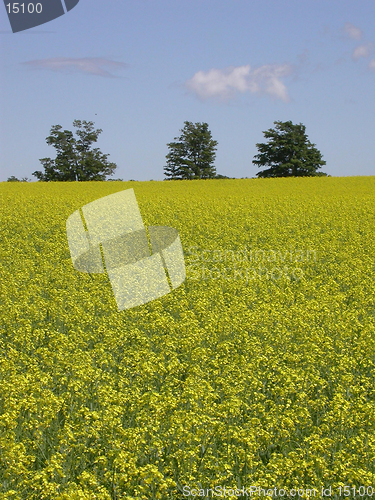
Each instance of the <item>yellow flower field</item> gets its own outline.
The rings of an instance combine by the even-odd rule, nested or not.
[[[0,183],[0,500],[72,500],[220,498],[249,498],[246,488],[256,498],[297,489],[296,499],[330,490],[332,498],[343,498],[347,486],[352,498],[370,498],[375,492],[375,177],[318,178],[298,178],[149,182]],[[180,287],[158,300],[119,313],[107,274],[84,274],[73,269],[66,233],[66,219],[76,210],[95,199],[133,187],[145,225],[169,226],[179,230],[188,277]]]

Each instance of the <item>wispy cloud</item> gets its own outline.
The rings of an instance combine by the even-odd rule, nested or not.
[[[357,40],[361,39],[363,33],[362,33],[361,29],[355,26],[351,23],[350,22],[346,22],[344,27],[344,31],[348,37],[349,37],[352,39]]]
[[[375,70],[375,59],[372,59],[369,63],[368,67],[370,68],[368,69]]]
[[[280,99],[287,102],[289,98],[286,87],[281,79],[291,74],[293,70],[291,64],[274,65],[264,65],[252,70],[250,65],[220,69],[213,68],[206,72],[200,71],[194,74],[192,78],[185,83],[185,87],[199,98],[203,100],[210,98],[214,98],[222,100],[228,100],[233,98],[239,93],[244,93],[249,92],[254,94],[265,95],[275,99]]]
[[[36,69],[43,69],[66,73],[76,72],[98,76],[114,78],[117,77],[105,68],[112,70],[128,67],[125,63],[112,61],[105,58],[74,58],[59,57],[55,58],[52,58],[28,61],[23,64]]]
[[[373,49],[373,45],[372,43],[368,43],[359,46],[355,48],[352,54],[352,58],[355,60],[359,60],[361,58],[365,58],[369,56]]]

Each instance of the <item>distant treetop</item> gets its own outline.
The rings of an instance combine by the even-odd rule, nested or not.
[[[44,168],[44,173],[40,171],[35,171],[32,175],[36,177],[41,181],[105,181],[106,177],[112,175],[117,167],[115,163],[108,162],[108,154],[104,154],[97,148],[91,149],[93,143],[97,142],[101,129],[94,130],[94,123],[85,121],[74,120],[73,126],[77,128],[76,132],[78,139],[74,138],[72,132],[68,130],[62,131],[61,125],[52,126],[50,134],[46,139],[47,144],[53,146],[57,152],[56,159],[46,158],[39,159]]]
[[[257,177],[278,177],[301,176],[327,176],[322,172],[316,172],[326,163],[322,158],[320,151],[309,141],[305,132],[305,126],[301,123],[296,125],[289,121],[285,122],[275,121],[275,128],[264,131],[265,138],[269,139],[267,143],[261,143],[255,144],[260,152],[254,156],[253,164],[259,167],[269,167],[257,173]]]
[[[164,168],[165,175],[167,179],[203,179],[214,178],[216,174],[216,170],[213,164],[216,156],[216,147],[218,143],[212,139],[212,136],[207,123],[194,123],[185,120],[184,126],[179,137],[174,138],[175,142],[168,143],[167,145],[170,151],[166,156],[167,164]]]
[[[11,176],[7,179],[7,182],[27,182],[30,180],[26,177],[23,177],[21,180],[19,179],[13,175]]]

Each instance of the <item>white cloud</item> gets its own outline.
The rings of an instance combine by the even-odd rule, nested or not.
[[[373,45],[372,43],[369,43],[358,46],[356,49],[355,48],[352,54],[352,59],[357,60],[363,57],[365,58],[369,56],[373,49]]]
[[[104,68],[107,67],[111,69],[123,68],[127,66],[125,63],[112,61],[104,58],[71,58],[59,57],[57,58],[53,58],[36,60],[25,62],[24,64],[37,69],[44,69],[61,72],[77,72],[106,77],[116,77]]]
[[[239,93],[243,93],[248,92],[256,94],[265,94],[273,98],[288,101],[289,99],[286,87],[283,82],[282,78],[292,73],[292,67],[288,64],[282,65],[264,65],[251,71],[250,65],[220,69],[212,69],[206,72],[200,71],[194,74],[192,78],[185,83],[186,88],[201,99],[214,98],[225,100],[233,98]]]
[[[370,68],[368,69],[375,70],[375,59],[372,59],[369,63],[368,67]]]
[[[361,29],[355,26],[351,23],[347,22],[346,24],[345,22],[344,30],[347,35],[351,38],[355,40],[358,40],[362,37],[362,33]]]

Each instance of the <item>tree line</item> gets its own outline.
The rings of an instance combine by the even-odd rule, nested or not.
[[[253,163],[260,168],[268,167],[255,174],[259,177],[317,176],[326,176],[327,174],[318,171],[325,163],[320,152],[308,139],[305,126],[301,123],[296,125],[290,122],[274,121],[275,128],[262,132],[269,142],[256,144],[259,152],[254,158]],[[175,138],[175,142],[167,144],[170,151],[166,156],[167,164],[164,168],[164,172],[167,179],[202,179],[219,177],[213,164],[215,159],[217,142],[213,140],[207,123],[194,123],[186,121],[180,136]]]
[[[47,144],[56,148],[56,158],[43,158],[39,160],[45,171],[36,171],[31,174],[41,181],[90,181],[121,180],[123,179],[107,179],[117,168],[116,164],[108,161],[108,154],[103,154],[99,148],[91,148],[103,130],[94,128],[94,122],[74,120],[73,125],[76,129],[77,139],[70,130],[62,130],[61,125],[52,126],[50,134],[46,139]],[[306,128],[302,123],[294,124],[290,121],[274,121],[275,127],[262,132],[268,142],[256,144],[258,151],[253,160],[253,164],[264,169],[256,173],[257,178],[303,176],[326,176],[327,174],[318,171],[326,162],[322,159],[322,155],[315,145],[310,142],[306,133]],[[174,141],[167,144],[169,150],[164,168],[165,180],[182,180],[224,178],[229,178],[216,173],[215,161],[218,142],[213,139],[207,123],[193,123],[186,120],[179,136],[174,138]],[[20,181],[14,176],[10,176],[7,181]],[[26,177],[21,181],[28,181]]]

